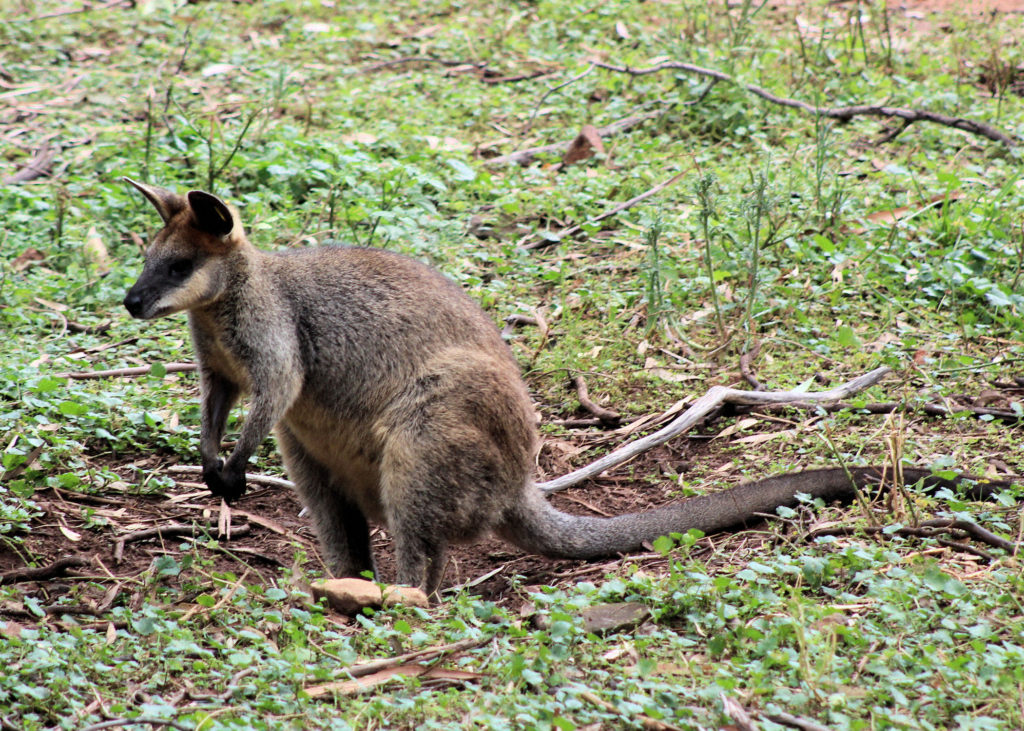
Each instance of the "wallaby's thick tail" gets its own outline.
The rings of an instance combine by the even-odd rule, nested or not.
[[[796,506],[796,494],[804,493],[828,502],[837,501],[850,502],[855,496],[854,484],[858,488],[879,486],[883,477],[883,469],[875,467],[859,467],[847,471],[841,468],[827,468],[782,475],[740,485],[727,490],[689,499],[677,504],[644,512],[605,518],[572,515],[560,512],[549,504],[540,491],[531,489],[498,531],[505,539],[528,551],[552,557],[586,559],[636,551],[660,536],[697,529],[707,534],[741,526],[760,519],[757,514],[774,514],[779,506]],[[938,478],[925,469],[903,468],[903,478],[906,485],[922,481],[926,489],[932,491],[945,487],[963,492],[972,499],[985,499],[1014,483],[963,475],[952,479]],[[891,485],[891,469],[885,476],[885,481]]]

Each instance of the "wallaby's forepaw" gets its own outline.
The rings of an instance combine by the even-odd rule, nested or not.
[[[243,496],[246,490],[244,470],[237,470],[230,468],[226,468],[223,459],[218,459],[216,464],[204,466],[203,473],[204,481],[214,496],[223,498],[229,504]]]

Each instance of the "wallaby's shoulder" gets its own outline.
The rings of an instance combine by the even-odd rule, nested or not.
[[[346,311],[345,319],[351,322],[361,321],[366,317],[379,317],[383,325],[393,318],[397,327],[415,321],[425,329],[446,322],[454,328],[459,320],[464,328],[474,324],[498,331],[493,322],[467,294],[451,279],[430,266],[404,254],[376,248],[340,246],[325,246],[291,250],[271,255],[270,275],[275,281],[272,285],[296,307],[306,311]]]
[[[337,245],[326,245],[314,247],[300,248],[271,253],[276,272],[288,277],[310,277],[315,280],[343,277],[358,277],[365,281],[390,280],[395,282],[438,281],[449,282],[448,278],[426,264],[406,255],[380,248]]]

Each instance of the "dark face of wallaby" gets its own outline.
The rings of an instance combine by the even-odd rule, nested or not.
[[[258,446],[274,428],[286,468],[316,526],[325,560],[335,575],[356,576],[373,568],[367,521],[386,523],[394,538],[399,582],[436,592],[442,577],[447,546],[493,532],[527,550],[554,557],[587,558],[636,551],[659,536],[694,528],[707,532],[729,528],[794,502],[796,492],[829,499],[851,499],[852,482],[863,485],[878,477],[871,468],[819,470],[763,480],[645,513],[603,518],[566,515],[551,507],[531,482],[537,442],[534,411],[516,363],[494,324],[457,286],[432,269],[403,256],[377,249],[337,247],[265,253],[249,244],[236,213],[215,196],[197,190],[184,195],[130,181],[153,205],[165,223],[146,253],[144,269],[123,302],[133,317],[149,319],[187,310],[199,371],[202,398],[201,449],[204,479],[213,494],[232,502],[245,494],[245,465]],[[239,396],[250,394],[249,413],[230,457],[218,457],[227,417]],[[921,470],[903,470],[908,481],[927,476]]]

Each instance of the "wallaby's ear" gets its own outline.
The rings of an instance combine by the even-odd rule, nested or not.
[[[234,229],[234,222],[232,213],[226,204],[214,195],[201,191],[190,191],[187,195],[188,203],[193,213],[194,224],[199,230],[220,237],[225,237]]]
[[[165,224],[177,213],[185,208],[186,202],[183,196],[165,189],[140,183],[127,177],[122,178],[141,192],[151,203],[156,209]]]

